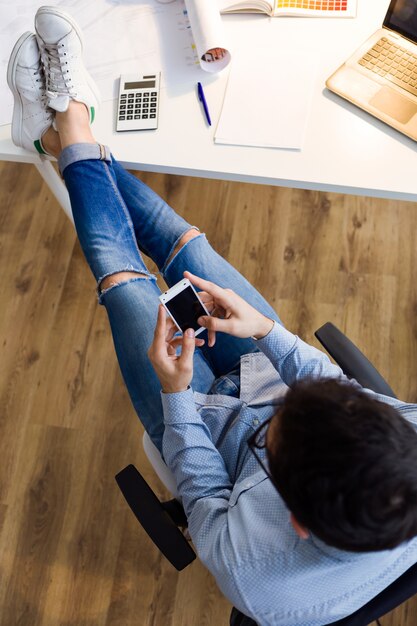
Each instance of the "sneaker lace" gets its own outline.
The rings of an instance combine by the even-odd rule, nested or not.
[[[47,96],[43,72],[42,68],[37,67],[32,74],[36,77],[35,80],[37,83],[41,83],[40,88],[40,94],[39,99],[42,104],[45,108],[47,111]]]
[[[64,44],[56,43],[58,44],[48,44],[44,46],[41,52],[42,63],[44,68],[46,80],[46,91],[48,96],[67,95],[76,96],[76,93],[72,85],[69,85],[71,78],[64,76],[69,73],[68,69],[64,70],[62,65],[67,64],[67,61],[63,61],[59,48],[64,47]]]

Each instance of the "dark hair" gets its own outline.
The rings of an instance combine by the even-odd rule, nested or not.
[[[271,474],[282,498],[297,520],[315,535],[328,544],[338,548],[357,552],[390,549],[417,535],[417,432],[393,407],[376,399],[353,384],[332,379],[297,382],[288,392],[273,422],[273,438],[267,454]]]

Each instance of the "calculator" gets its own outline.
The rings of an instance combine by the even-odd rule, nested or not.
[[[127,131],[157,129],[158,125],[158,116],[160,85],[160,72],[143,74],[130,75],[121,75],[120,79],[119,94],[117,108],[117,114],[116,131]]]

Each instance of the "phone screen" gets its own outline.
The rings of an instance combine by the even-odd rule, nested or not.
[[[165,303],[165,305],[176,321],[178,325],[183,332],[188,328],[192,328],[197,331],[201,327],[196,320],[201,316],[207,314],[197,297],[195,293],[191,287],[186,287],[184,290]]]

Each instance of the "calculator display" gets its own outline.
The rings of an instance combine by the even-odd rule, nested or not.
[[[156,83],[154,82],[156,81],[138,81],[136,82],[128,82],[124,83],[124,89],[127,90],[131,89],[150,88],[154,88]]]

